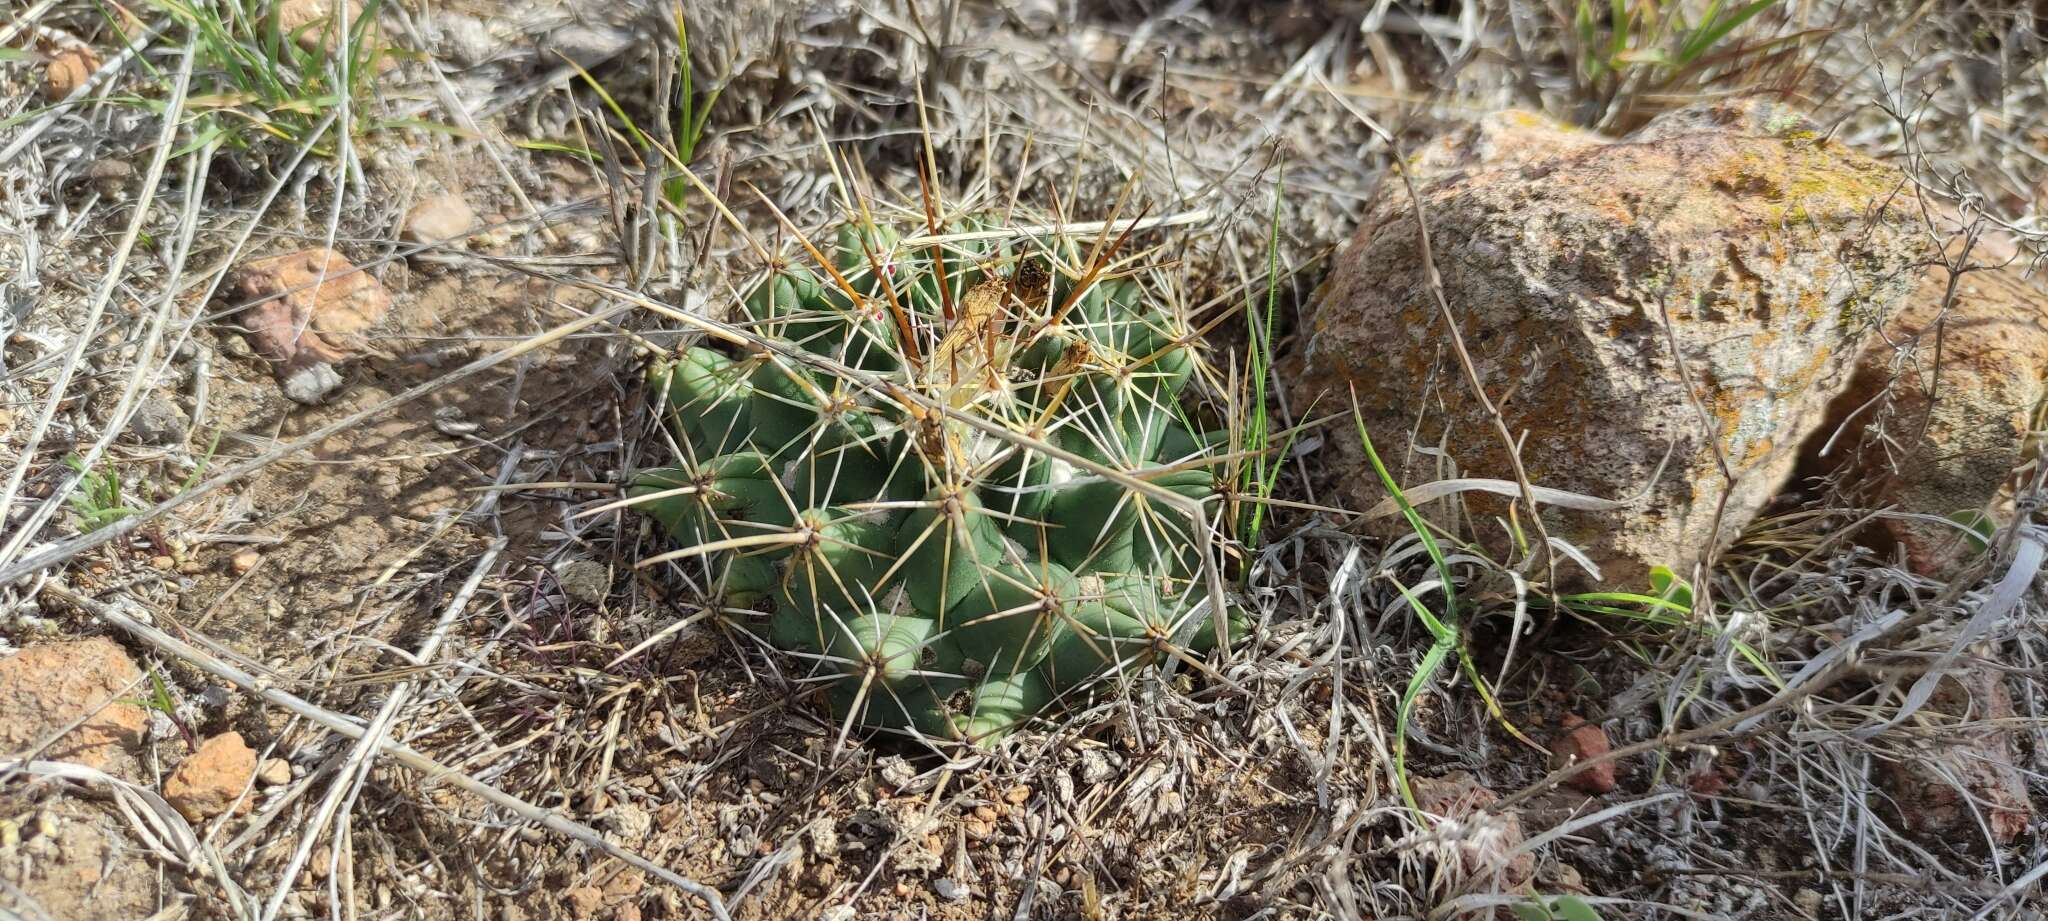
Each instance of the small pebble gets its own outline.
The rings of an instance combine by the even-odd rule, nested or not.
[[[230,565],[232,572],[236,575],[244,575],[255,569],[261,561],[261,554],[256,550],[252,548],[239,551],[231,559]]]
[[[281,758],[272,758],[264,761],[257,776],[265,785],[278,786],[289,783],[293,777],[289,762]]]
[[[90,48],[72,48],[60,52],[52,57],[45,70],[43,92],[46,101],[54,102],[64,99],[85,82],[100,65],[98,57]]]

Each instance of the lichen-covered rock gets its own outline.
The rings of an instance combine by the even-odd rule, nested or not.
[[[1583,550],[1609,584],[1638,584],[1657,563],[1684,571],[1748,523],[1791,474],[1801,442],[1821,425],[1867,332],[1887,319],[1912,285],[1920,246],[1907,208],[1892,198],[1906,181],[1897,170],[1844,149],[1786,110],[1760,101],[1701,106],[1661,117],[1630,138],[1610,143],[1521,113],[1504,113],[1425,149],[1413,159],[1443,288],[1487,394],[1500,406],[1532,484],[1605,499],[1644,497],[1624,510],[1544,509],[1548,533]],[[1456,476],[1512,481],[1511,460],[1491,420],[1464,380],[1425,276],[1414,205],[1402,183],[1390,179],[1315,299],[1293,374],[1295,406],[1342,412],[1354,389],[1376,448],[1405,487]],[[1501,558],[1515,557],[1508,496],[1470,491],[1422,509],[1431,519],[1456,526]],[[1385,495],[1347,425],[1334,438],[1334,478],[1355,508],[1372,509]],[[1397,518],[1385,518],[1388,533],[1406,529]],[[1517,514],[1520,530],[1534,540],[1525,514]],[[1731,490],[1716,455],[1736,476]]]
[[[1968,532],[1915,515],[1965,521],[1983,513],[1989,521],[2004,517],[1996,507],[2016,468],[2032,457],[2029,434],[2040,429],[2037,418],[2048,395],[2048,287],[2024,274],[2025,259],[2008,236],[1983,236],[1964,252],[1960,221],[1951,213],[1939,213],[1934,232],[1949,239],[1949,258],[1968,258],[1949,299],[1951,271],[1938,260],[1920,278],[1918,286],[1856,368],[1848,391],[1836,401],[1833,416],[1845,428],[1827,427],[1809,448],[1815,472],[1846,469],[1850,494],[1866,507],[1893,506],[1904,515],[1880,521],[1882,535],[1900,548],[1909,568],[1926,576],[1946,573],[1972,555]]]
[[[129,780],[140,779],[139,751],[149,716],[132,701],[148,693],[139,668],[118,645],[105,637],[32,646],[0,660],[0,761],[31,754],[38,759],[71,761]],[[78,724],[39,752],[34,749],[74,723]]]

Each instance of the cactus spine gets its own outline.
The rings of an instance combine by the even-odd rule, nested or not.
[[[639,508],[680,544],[709,548],[690,558],[711,574],[726,606],[760,612],[743,626],[836,679],[827,697],[840,716],[861,726],[978,743],[1000,738],[1026,720],[1180,650],[1204,651],[1217,641],[1201,601],[1202,533],[1184,509],[1103,470],[1144,481],[1154,489],[1202,501],[1216,492],[1209,438],[1194,433],[1181,397],[1201,365],[1186,323],[1133,277],[1108,277],[1099,251],[1084,261],[1069,242],[967,232],[910,246],[886,226],[850,224],[840,228],[829,270],[781,264],[746,291],[739,320],[760,340],[752,350],[687,349],[651,370],[650,388],[686,457],[680,466],[642,471],[627,485]]]

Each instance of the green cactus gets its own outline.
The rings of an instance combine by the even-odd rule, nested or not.
[[[985,745],[1049,711],[1169,657],[1213,650],[1216,638],[1201,578],[1206,530],[1152,489],[1201,501],[1218,490],[1210,458],[1228,440],[1191,424],[1185,397],[1201,361],[1184,321],[1134,277],[1104,278],[1070,241],[950,239],[939,243],[909,241],[890,228],[850,223],[839,229],[828,269],[779,264],[746,292],[736,324],[761,339],[752,349],[691,348],[653,368],[649,383],[684,456],[683,466],[643,471],[628,484],[640,510],[714,568],[722,605],[773,645],[801,658],[836,713],[854,725]]]

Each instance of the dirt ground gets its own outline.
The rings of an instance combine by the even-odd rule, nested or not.
[[[252,809],[192,823],[190,842],[108,784],[0,772],[0,918],[691,918],[712,916],[699,884],[739,918],[1500,918],[1536,899],[1581,895],[1606,918],[2036,917],[2045,846],[2035,827],[2006,848],[1912,837],[1878,782],[1883,765],[1941,745],[1938,732],[1856,735],[1894,688],[1875,678],[1737,732],[1717,724],[1770,696],[1699,634],[1553,618],[1507,660],[1514,596],[1475,572],[1467,670],[1419,687],[1403,742],[1394,715],[1431,639],[1384,577],[1417,567],[1317,511],[1316,430],[1290,456],[1277,510],[1244,584],[1260,629],[1208,679],[1184,671],[981,752],[852,737],[760,641],[709,616],[686,577],[634,564],[666,547],[645,519],[613,508],[620,474],[670,457],[641,382],[647,358],[683,339],[685,326],[644,302],[719,314],[760,263],[701,201],[663,236],[619,118],[653,119],[674,30],[665,5],[388,3],[379,20],[395,64],[376,73],[357,135],[328,135],[302,159],[279,137],[174,157],[139,210],[180,58],[203,34],[167,4],[133,11],[161,29],[89,107],[44,108],[51,63],[83,46],[101,63],[118,59],[118,24],[89,3],[16,2],[0,49],[0,146],[22,145],[0,175],[0,307],[7,308],[0,472],[21,470],[0,522],[0,569],[63,551],[0,589],[0,651],[84,636],[114,636],[149,677],[128,696],[155,705],[133,786],[156,790],[199,740],[236,730],[290,779],[245,784]],[[692,169],[769,245],[794,250],[769,203],[810,231],[840,214],[833,169],[865,174],[882,199],[917,202],[919,150],[941,150],[940,186],[957,201],[1026,198],[1071,220],[1104,220],[1125,184],[1172,228],[1151,231],[1197,320],[1235,310],[1278,258],[1282,323],[1307,299],[1394,154],[1367,119],[1407,144],[1509,104],[1582,115],[1568,60],[1515,58],[1535,3],[686,4],[697,79],[723,87]],[[1827,21],[1844,36],[1804,72],[1798,98],[1842,113],[1838,131],[1878,157],[1937,157],[2025,228],[2048,200],[2047,82],[2023,9],[1973,33],[1962,2],[1927,12],[1790,3],[1777,30]],[[392,304],[319,405],[294,403],[246,337],[226,273],[249,258],[329,245],[382,284]],[[1844,556],[1786,580],[1758,646],[1805,658],[1869,605],[1977,593],[1998,574],[1909,582],[1875,559]],[[1985,649],[2022,691],[2005,726],[2037,794],[2048,762],[2038,688],[2040,611],[2033,596]],[[1549,740],[1602,715],[1615,744],[1652,743],[1616,764],[1620,792],[1598,796],[1551,784]],[[1728,564],[1731,583],[1826,541],[1835,522],[1794,512],[1763,524]],[[93,453],[118,479],[119,527],[86,528],[67,458]],[[404,231],[415,203],[454,191],[477,216],[466,238],[414,245]],[[1908,74],[1930,89],[1922,135],[1898,138],[1871,108]],[[1234,321],[1211,332],[1211,362],[1243,374],[1244,329]],[[258,111],[200,75],[193,112]],[[1895,661],[1922,658],[1946,636],[1930,630]],[[96,291],[127,242],[135,243],[106,297]],[[130,381],[147,411],[114,418]],[[1418,810],[1398,793],[1410,775],[1431,800]],[[404,752],[355,742],[373,724]],[[1511,666],[1491,697],[1472,685]],[[83,342],[68,388],[52,384]]]

